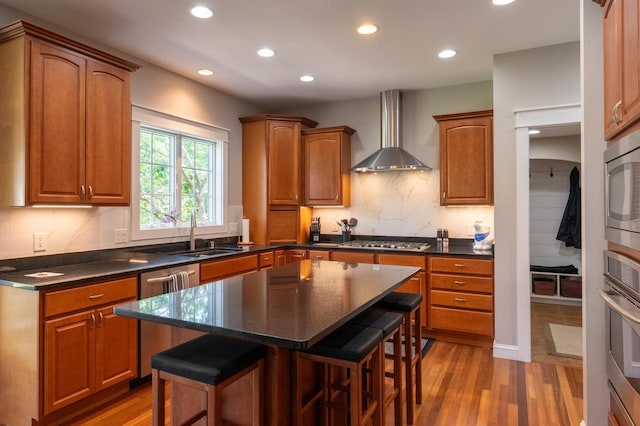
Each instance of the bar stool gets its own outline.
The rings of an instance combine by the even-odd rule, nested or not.
[[[385,422],[387,409],[393,402],[394,406],[394,425],[403,425],[402,388],[402,352],[400,328],[404,318],[402,314],[391,312],[386,312],[381,310],[369,309],[349,322],[358,325],[376,328],[380,329],[383,334],[380,351],[386,355],[381,358],[383,364],[381,368],[382,376],[383,399],[384,403],[381,406],[381,417]],[[385,360],[386,357],[393,358],[393,366],[392,371],[386,371]],[[393,346],[393,355],[390,356],[386,354],[385,347],[386,342],[391,342]],[[384,377],[389,377],[393,379],[393,385],[389,392],[384,382]]]
[[[415,416],[415,404],[420,404],[422,401],[422,372],[421,363],[422,359],[421,342],[421,310],[420,306],[422,299],[422,295],[413,293],[396,292],[392,292],[374,305],[374,308],[386,311],[397,312],[402,314],[404,318],[404,336],[406,391],[406,402],[407,424],[414,424]]]
[[[207,416],[207,425],[214,426],[222,425],[222,411],[221,396],[222,390],[248,374],[253,372],[253,425],[263,425],[264,375],[264,361],[267,351],[266,346],[231,338],[208,334],[153,355],[151,359],[152,375],[153,426],[165,426],[165,381],[174,381],[206,392],[206,409],[190,418],[184,425],[190,425]]]
[[[348,323],[305,351],[292,351],[293,369],[293,425],[304,426],[304,414],[312,407],[320,402],[324,415],[324,424],[331,424],[331,410],[347,411],[351,426],[359,426],[371,423],[375,426],[383,425],[380,410],[382,399],[380,361],[381,356],[380,349],[383,336],[380,330]],[[321,387],[310,394],[304,395],[303,386],[308,378],[302,368],[305,360],[320,364],[322,368]],[[345,369],[347,374],[336,380],[332,371],[334,367]],[[338,402],[339,397],[347,401],[346,404]]]

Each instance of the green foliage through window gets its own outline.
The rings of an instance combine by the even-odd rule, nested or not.
[[[140,228],[151,228],[173,223],[190,222],[191,213],[195,212],[198,223],[207,223],[216,220],[214,203],[216,198],[214,180],[216,173],[216,146],[218,142],[206,140],[141,125],[140,132]]]

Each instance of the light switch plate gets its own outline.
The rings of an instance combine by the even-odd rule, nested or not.
[[[35,232],[34,234],[33,247],[33,251],[35,252],[39,252],[46,251],[46,243],[47,237],[46,232]]]

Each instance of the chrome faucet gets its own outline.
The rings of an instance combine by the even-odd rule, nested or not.
[[[197,226],[195,211],[191,213],[190,228],[190,249],[191,251],[195,250],[195,229]]]

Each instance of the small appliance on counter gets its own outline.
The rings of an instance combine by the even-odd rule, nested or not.
[[[310,242],[312,243],[316,243],[320,241],[320,232],[321,228],[320,223],[320,217],[313,217],[311,222],[310,229]]]

